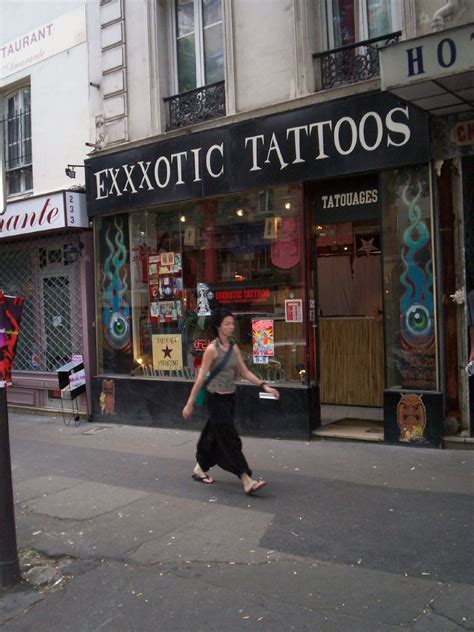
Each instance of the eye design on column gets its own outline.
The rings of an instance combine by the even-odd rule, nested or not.
[[[413,335],[427,335],[431,330],[431,320],[429,312],[427,308],[420,304],[414,304],[408,309],[405,317],[407,328]]]
[[[111,317],[109,325],[109,334],[112,341],[116,344],[126,343],[129,335],[129,324],[126,318],[121,314],[117,312],[114,312]]]

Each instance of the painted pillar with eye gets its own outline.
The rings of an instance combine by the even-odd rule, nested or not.
[[[107,226],[105,240],[109,251],[104,263],[102,285],[104,299],[103,316],[103,331],[105,340],[110,349],[121,350],[128,348],[131,343],[130,308],[127,298],[128,287],[127,276],[127,250],[125,246],[121,220],[116,218],[113,226]]]
[[[404,343],[415,348],[426,348],[432,345],[434,341],[433,312],[433,282],[429,232],[426,224],[422,217],[422,212],[418,202],[422,192],[420,183],[416,194],[410,201],[407,197],[407,186],[404,191],[403,198],[405,203],[408,207],[409,225],[403,233],[403,247],[401,253],[403,268],[400,280],[405,289],[400,301],[401,332]]]

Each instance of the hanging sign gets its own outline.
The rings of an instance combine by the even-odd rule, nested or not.
[[[171,371],[178,370],[182,370],[183,366],[182,351],[182,336],[177,334],[158,334],[152,336],[153,368],[157,370]]]
[[[0,347],[1,351],[0,360],[0,388],[4,388],[12,384],[11,371],[15,355],[16,348],[20,327],[20,323],[24,299],[23,297],[17,297],[7,296],[0,290]]]

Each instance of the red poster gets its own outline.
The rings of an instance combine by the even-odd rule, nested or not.
[[[20,297],[5,296],[2,290],[0,293],[0,389],[12,384],[11,375],[11,370],[14,359],[16,346],[20,327],[20,322],[24,299]]]

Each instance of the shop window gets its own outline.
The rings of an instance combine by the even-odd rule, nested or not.
[[[5,170],[7,190],[7,195],[12,195],[29,191],[33,188],[32,169],[32,146],[31,123],[31,95],[29,87],[25,87],[12,94],[8,95],[5,100],[6,108],[3,119],[5,156]]]
[[[263,379],[273,382],[306,382],[305,330],[303,307],[304,258],[302,240],[301,187],[283,187],[271,190],[250,192],[243,194],[131,213],[129,235],[125,216],[102,218],[96,222],[99,301],[99,366],[103,372],[124,373],[151,377],[193,379],[199,367],[204,349],[210,343],[209,317],[213,309],[220,306],[230,309],[236,316],[235,338],[249,367]],[[120,298],[114,305],[111,287]],[[122,249],[130,240],[130,249],[125,253]],[[119,327],[113,332],[113,318]]]
[[[354,44],[363,40],[375,38],[386,35],[398,29],[400,25],[400,2],[392,0],[324,0],[324,7],[326,18],[328,48],[337,48],[345,45]]]
[[[429,171],[427,165],[382,173],[383,212],[383,245],[384,307],[387,369],[386,384],[388,388],[423,390],[436,390],[438,385],[435,294],[435,272],[433,245],[433,231]]]
[[[325,17],[325,30],[323,40],[326,50],[313,56],[319,60],[322,90],[339,85],[358,82],[379,76],[380,72],[378,48],[398,39],[401,20],[399,0],[322,0],[322,12]]]

